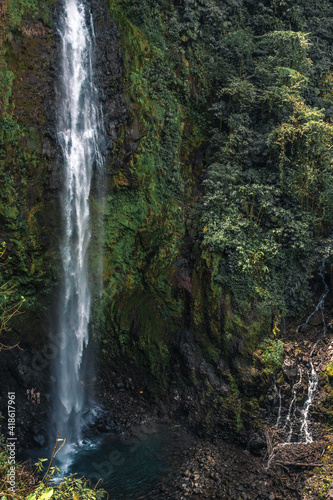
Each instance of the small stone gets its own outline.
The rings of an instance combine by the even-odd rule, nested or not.
[[[333,489],[329,489],[331,490],[328,490],[327,494],[327,498],[329,499],[333,499]]]
[[[269,496],[269,500],[275,500],[275,494],[273,493],[272,492]]]

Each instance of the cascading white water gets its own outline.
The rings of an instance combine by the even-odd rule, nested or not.
[[[58,122],[57,126],[58,138],[63,151],[64,169],[64,186],[62,196],[62,205],[64,232],[61,250],[64,277],[59,303],[60,307],[58,329],[58,334],[60,341],[60,352],[55,371],[56,381],[53,421],[53,426],[59,433],[60,438],[66,438],[67,453],[74,444],[80,442],[85,383],[82,362],[84,351],[88,343],[88,332],[91,304],[91,296],[89,284],[88,258],[89,242],[91,238],[89,200],[92,177],[93,165],[102,166],[102,159],[98,146],[98,138],[101,131],[100,111],[97,102],[97,91],[94,85],[92,62],[94,34],[91,17],[87,13],[83,0],[64,0],[63,12],[60,21],[60,33],[62,44],[62,68],[60,79]]]
[[[310,363],[310,369],[307,369],[308,377],[308,391],[301,418],[301,424],[299,432],[299,438],[301,442],[309,443],[313,442],[311,431],[309,429],[309,415],[312,404],[317,391],[319,378],[319,377],[311,360]],[[325,279],[325,272],[326,258],[323,259],[319,271],[319,275],[323,284],[323,291],[315,308],[303,323],[297,326],[296,330],[297,334],[301,328],[308,326],[311,319],[316,313],[320,311],[322,319],[323,328],[322,333],[322,337],[325,337],[327,333],[327,326],[325,316],[325,301],[329,292],[329,288]],[[286,432],[289,426],[289,432],[287,438],[287,443],[290,443],[293,436],[293,429],[296,418],[297,389],[301,386],[302,378],[302,369],[300,369],[300,377],[298,382],[292,387],[292,396],[284,427],[283,428]],[[276,426],[277,429],[279,426],[281,414],[281,391],[279,394],[279,402],[280,406],[278,412],[278,416]],[[310,360],[313,354],[320,339],[314,344],[310,354]],[[333,348],[332,343],[329,349]]]
[[[302,413],[300,433],[302,438],[304,439],[306,443],[312,443],[313,441],[312,435],[309,429],[309,411],[314,399],[315,393],[316,395],[318,385],[319,377],[315,370],[312,362],[310,362],[311,372],[309,369],[308,376],[308,396],[304,406],[304,409]]]
[[[302,369],[300,369],[299,378],[298,382],[293,385],[292,390],[292,398],[290,403],[288,412],[285,423],[284,429],[287,431],[289,425],[289,431],[287,439],[287,442],[290,443],[292,438],[293,432],[293,423],[295,420],[296,405],[297,395],[297,391],[300,386],[301,386],[302,380]]]
[[[286,433],[289,429],[285,443],[292,443],[292,438],[295,433],[298,437],[299,442],[312,443],[313,441],[312,434],[309,428],[309,416],[310,410],[317,392],[318,387],[319,377],[312,362],[310,360],[310,368],[307,369],[308,379],[307,397],[301,415],[299,432],[294,432],[295,423],[298,419],[296,418],[297,400],[297,394],[298,390],[301,386],[302,380],[302,369],[300,369],[299,376],[299,380],[292,386],[292,395],[287,415],[283,429]],[[282,398],[280,389],[278,393],[279,399],[279,405],[277,421],[274,428],[280,428]]]
[[[277,420],[275,426],[278,430],[280,424],[281,418],[282,404],[282,400],[281,389],[280,387],[278,391],[276,386],[275,384],[275,388],[278,394],[279,405],[278,410]]]

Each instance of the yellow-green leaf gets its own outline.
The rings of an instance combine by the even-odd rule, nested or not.
[[[52,489],[44,493],[43,494],[38,500],[49,500],[53,495],[54,490],[52,487]]]

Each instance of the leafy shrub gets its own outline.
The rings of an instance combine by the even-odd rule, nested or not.
[[[284,344],[281,340],[275,339],[266,339],[259,347],[259,349],[266,374],[269,375],[273,373],[280,368],[281,368],[283,360],[284,352]]]

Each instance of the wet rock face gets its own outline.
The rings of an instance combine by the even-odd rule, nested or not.
[[[46,157],[48,161],[48,171],[51,175],[45,187],[44,197],[53,197],[60,187],[61,183],[61,153],[56,136],[56,92],[55,83],[60,66],[59,53],[59,40],[56,29],[56,23],[60,8],[60,1],[54,7],[49,19],[26,19],[22,21],[21,32],[16,33],[11,42],[10,49],[9,67],[14,75],[12,100],[15,104],[15,111],[14,116],[20,124],[27,125],[32,133],[22,142],[23,146]],[[45,181],[49,173],[45,172]]]
[[[95,80],[99,94],[100,102],[103,112],[103,116],[105,131],[105,138],[101,148],[106,157],[111,150],[113,141],[117,139],[117,132],[119,127],[126,121],[128,114],[127,107],[123,97],[124,89],[122,74],[123,65],[121,55],[119,52],[119,29],[110,17],[108,2],[107,0],[89,0],[89,4],[93,18],[96,43],[95,62]]]
[[[7,437],[7,406],[8,402],[7,395],[9,391],[15,394],[16,420],[15,437],[17,437],[17,450],[36,448],[43,446],[46,441],[48,432],[47,427],[47,417],[50,405],[48,366],[40,364],[40,357],[36,349],[32,350],[27,346],[24,348],[16,348],[9,351],[4,351],[0,352],[0,378],[1,382],[0,409],[3,417],[2,426],[2,433]],[[40,393],[40,404],[36,399],[32,400],[30,396],[26,391],[34,389],[35,394]]]

